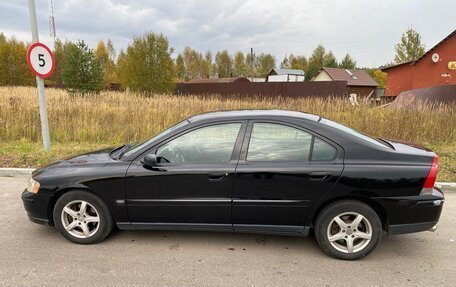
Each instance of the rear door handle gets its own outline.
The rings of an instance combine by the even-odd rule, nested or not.
[[[310,180],[317,181],[322,181],[329,180],[331,178],[332,174],[331,172],[313,172],[311,173],[310,174]]]
[[[228,177],[228,173],[211,173],[207,176],[209,177],[209,181],[221,181],[227,178]]]

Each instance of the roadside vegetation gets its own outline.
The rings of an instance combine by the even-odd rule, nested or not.
[[[337,59],[333,52],[319,44],[309,56],[288,54],[279,62],[274,55],[264,52],[257,54],[252,50],[241,50],[231,53],[227,50],[202,52],[187,46],[180,52],[174,50],[164,34],[151,32],[147,32],[140,36],[134,37],[129,45],[117,53],[111,40],[99,41],[94,49],[90,48],[82,39],[77,42],[56,40],[53,49],[56,66],[52,75],[45,80],[46,85],[55,87],[66,88],[69,93],[83,95],[96,94],[103,89],[108,89],[139,91],[147,95],[157,93],[167,93],[173,90],[177,82],[184,82],[202,78],[227,77],[258,77],[265,78],[272,68],[299,69],[305,72],[306,80],[311,80],[322,67],[334,67],[346,69],[360,69],[348,52],[342,59]],[[35,78],[33,74],[28,68],[24,58],[29,43],[22,42],[13,37],[7,38],[0,30],[0,57],[5,60],[0,61],[0,86],[35,86]],[[378,83],[381,88],[385,86],[386,74],[375,68],[364,68]]]
[[[454,106],[440,106],[431,108],[427,106],[412,110],[395,110],[388,108],[375,108],[363,105],[351,106],[346,100],[305,98],[300,99],[240,98],[223,99],[217,96],[204,97],[198,96],[180,96],[160,94],[145,97],[140,93],[112,92],[102,92],[97,95],[78,97],[70,96],[65,90],[51,89],[46,90],[52,145],[51,153],[45,153],[42,148],[36,88],[27,87],[0,87],[0,166],[29,167],[36,167],[49,161],[77,153],[127,143],[143,141],[166,128],[192,115],[209,111],[240,109],[280,109],[297,110],[317,114],[336,121],[363,132],[374,136],[414,142],[430,148],[438,153],[440,166],[438,181],[456,181],[456,110]]]

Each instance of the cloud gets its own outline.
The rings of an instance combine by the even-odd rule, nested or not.
[[[394,56],[394,44],[399,41],[401,34],[410,24],[420,32],[428,49],[456,28],[456,18],[452,14],[456,9],[456,2],[451,0],[431,1],[394,1],[390,0],[378,1],[344,0],[337,1],[325,0],[316,1],[304,0],[299,1],[255,0],[212,1],[144,0],[131,1],[125,0],[54,0],[54,8],[57,36],[62,39],[76,40],[83,39],[93,48],[99,40],[112,39],[117,50],[125,49],[134,36],[139,36],[148,31],[163,33],[168,37],[171,46],[178,52],[188,45],[202,51],[209,50],[214,51],[227,49],[232,53],[239,50],[247,53],[252,47],[257,53],[269,52],[275,55],[278,63],[288,53],[309,55],[319,43],[332,52],[340,59],[348,52],[357,60],[358,66],[378,66],[391,61]],[[27,1],[10,1],[2,0],[0,4],[0,30],[8,36],[15,35],[20,40],[31,41]],[[53,43],[48,35],[48,12],[47,1],[36,1],[41,41],[49,44]]]

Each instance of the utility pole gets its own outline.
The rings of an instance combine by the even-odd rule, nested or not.
[[[54,45],[54,50],[55,48],[56,35],[55,24],[53,7],[53,1],[51,0],[49,0],[48,7],[49,5],[49,26],[50,36],[53,37]]]
[[[36,75],[36,80],[38,92],[38,97],[40,116],[41,128],[43,144],[46,151],[50,151],[51,145],[49,130],[48,121],[46,102],[45,93],[44,80],[40,77]],[[32,35],[32,41],[35,43],[39,42],[38,30],[37,23],[36,13],[35,2],[34,0],[28,0],[29,12],[30,16],[30,20]]]
[[[254,63],[254,54],[253,49],[252,47],[250,52],[251,56],[251,74],[252,72],[251,77],[253,83],[253,79]]]

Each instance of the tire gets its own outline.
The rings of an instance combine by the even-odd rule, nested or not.
[[[82,244],[92,244],[100,242],[108,236],[112,230],[114,223],[109,209],[105,203],[97,196],[89,192],[81,190],[73,190],[62,195],[57,201],[54,207],[53,214],[54,223],[59,232],[67,239],[75,243]]]
[[[363,258],[372,252],[381,240],[382,232],[382,224],[376,212],[366,204],[356,201],[348,200],[334,203],[323,209],[319,214],[315,223],[315,236],[319,245],[322,250],[332,257],[345,260],[354,260]]]

